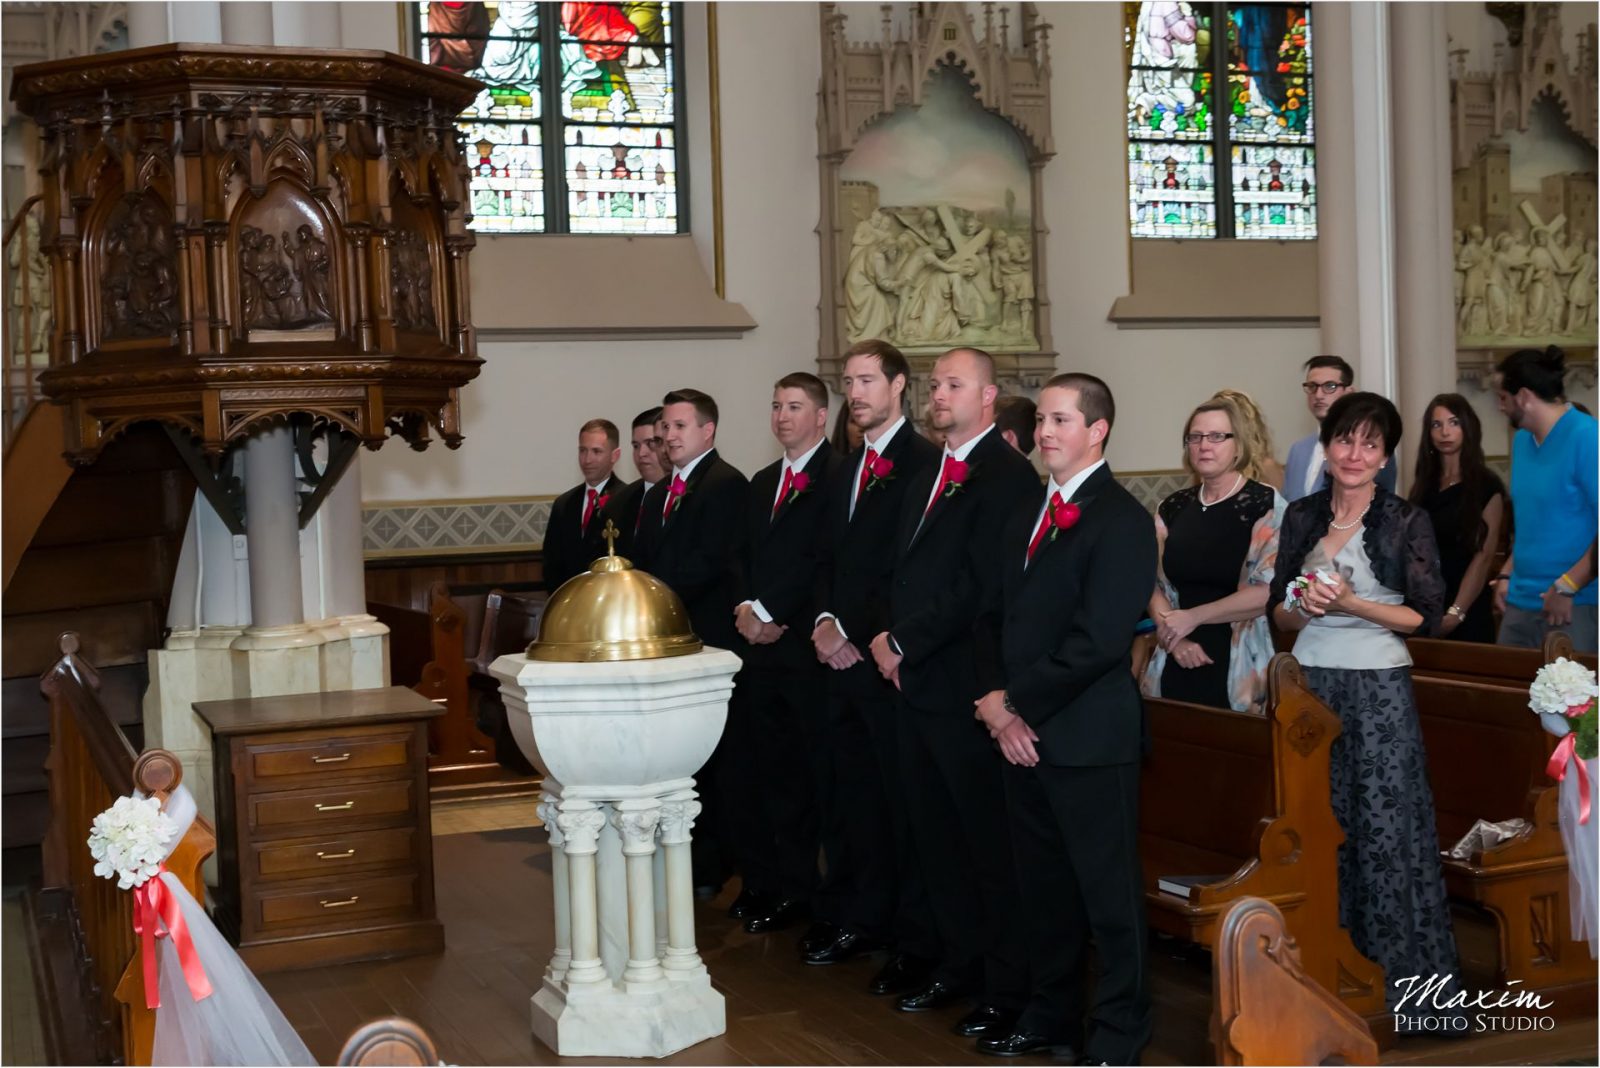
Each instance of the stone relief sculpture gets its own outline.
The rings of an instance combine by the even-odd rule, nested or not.
[[[171,214],[158,198],[150,194],[131,200],[122,200],[112,211],[105,229],[101,266],[100,295],[103,334],[109,340],[160,337],[171,333],[178,324],[176,252]]]
[[[880,38],[859,44],[845,39],[846,17],[833,3],[821,8],[823,53],[818,155],[823,209],[820,374],[837,384],[840,352],[858,340],[879,336],[899,345],[921,372],[944,350],[965,343],[994,353],[1000,378],[1011,392],[1034,389],[1054,370],[1047,302],[1038,298],[1043,267],[1042,168],[1055,153],[1050,128],[1049,30],[1031,3],[1019,4],[1019,25],[1011,26],[1012,8],[934,3],[882,9]]]
[[[1466,352],[1552,344],[1579,349],[1596,345],[1596,57],[1592,29],[1577,34],[1577,56],[1570,58],[1565,49],[1561,5],[1550,3],[1490,5],[1490,14],[1508,24],[1508,45],[1496,46],[1489,72],[1467,71],[1467,49],[1454,50],[1452,106],[1455,233],[1453,251],[1454,287],[1458,348]]]
[[[1033,288],[1028,237],[987,225],[976,213],[947,204],[879,209],[856,225],[844,282],[849,341],[882,336],[903,347],[975,345],[986,347],[1027,347],[1036,344],[1032,315]]]

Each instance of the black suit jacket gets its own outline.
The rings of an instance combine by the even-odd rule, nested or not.
[[[552,504],[544,538],[542,556],[544,581],[547,590],[554,591],[564,582],[587,569],[596,558],[606,555],[607,547],[602,534],[607,516],[615,517],[614,507],[618,497],[629,485],[613,475],[598,489],[605,502],[592,518],[586,531],[581,530],[587,485],[582,483],[560,495]]]
[[[998,601],[1005,687],[1016,710],[1038,734],[1040,760],[1056,766],[1094,766],[1138,762],[1144,733],[1144,709],[1130,666],[1134,630],[1156,583],[1157,550],[1153,519],[1104,465],[1085,480],[1071,498],[1081,508],[1078,523],[1041,542],[1031,563],[1026,563],[1026,549],[1036,529],[1044,492],[1013,512],[1002,548],[1003,581]]]
[[[871,640],[890,626],[889,593],[895,559],[901,511],[909,487],[926,469],[939,462],[940,449],[915,432],[909,420],[888,443],[882,456],[894,465],[890,477],[860,494],[852,517],[849,502],[865,452],[864,444],[851,453],[828,489],[816,574],[816,612],[831,612],[865,660],[844,672],[829,671],[833,681],[877,689],[884,685],[869,652]]]
[[[644,512],[635,549],[637,565],[669,585],[683,601],[695,633],[708,645],[732,650],[744,645],[733,625],[733,611],[738,602],[740,553],[746,530],[747,478],[712,450],[703,456],[686,481],[686,492],[664,524],[661,519],[672,479],[670,475],[652,488],[643,501]]]
[[[897,555],[890,601],[890,633],[904,656],[900,671],[901,693],[916,707],[935,711],[953,707],[970,717],[971,703],[983,692],[981,683],[999,677],[998,654],[993,634],[979,634],[980,617],[1000,579],[1000,549],[1007,520],[1023,501],[1036,498],[1041,481],[1030,463],[993,428],[978,442],[966,459],[970,471],[961,490],[940,496],[923,519],[924,510],[943,465],[942,456],[910,483],[902,506]]]
[[[815,579],[822,529],[829,495],[845,463],[825,440],[803,470],[809,481],[805,493],[792,496],[774,511],[783,464],[781,459],[758,472],[750,481],[746,533],[741,572],[741,600],[760,601],[775,623],[789,628],[774,644],[750,645],[741,639],[738,651],[747,665],[776,666],[801,670],[820,668],[810,639],[817,611]]]
[[[628,485],[614,496],[607,510],[621,533],[617,543],[617,554],[633,559],[638,539],[636,532],[640,529],[643,503],[647,490],[646,483],[642,479]]]

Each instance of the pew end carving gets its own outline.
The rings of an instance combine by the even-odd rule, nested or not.
[[[1212,1037],[1218,1065],[1326,1064],[1377,1065],[1378,1047],[1365,1022],[1305,972],[1299,949],[1277,907],[1262,899],[1248,896],[1235,902],[1224,917],[1213,957],[1213,992]]]

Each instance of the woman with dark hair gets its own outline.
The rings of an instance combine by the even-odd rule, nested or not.
[[[1438,547],[1448,605],[1435,637],[1486,643],[1495,642],[1492,593],[1486,581],[1499,541],[1506,505],[1505,486],[1487,466],[1483,455],[1481,423],[1468,401],[1458,393],[1436,395],[1424,411],[1423,428],[1409,500],[1429,513]]]
[[[1326,487],[1289,505],[1284,516],[1270,603],[1275,624],[1298,635],[1293,649],[1309,688],[1340,718],[1343,729],[1331,748],[1330,802],[1346,839],[1339,849],[1340,917],[1357,949],[1386,968],[1386,995],[1391,1011],[1405,990],[1394,983],[1403,978],[1459,975],[1459,965],[1440,863],[1434,806],[1409,669],[1411,661],[1403,635],[1433,633],[1444,607],[1444,585],[1428,513],[1382,487],[1377,475],[1391,461],[1403,429],[1399,414],[1387,398],[1357,391],[1340,398],[1327,412],[1319,434],[1329,463]],[[1455,988],[1450,986],[1437,1001],[1442,1005]]]
[[[851,418],[851,410],[848,400],[841,405],[830,435],[830,443],[833,450],[842,456],[849,456],[862,443],[862,432]]]

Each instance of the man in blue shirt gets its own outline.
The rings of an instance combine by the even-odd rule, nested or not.
[[[1512,442],[1510,492],[1515,526],[1512,553],[1495,582],[1495,601],[1504,614],[1498,640],[1502,644],[1538,648],[1548,630],[1566,630],[1578,651],[1594,653],[1597,645],[1597,590],[1595,580],[1595,547],[1597,532],[1597,464],[1600,460],[1600,439],[1596,419],[1568,404],[1564,394],[1565,355],[1553,345],[1542,352],[1528,348],[1511,354],[1499,365],[1497,387],[1499,407],[1517,429]]]
[[[1305,379],[1302,385],[1308,408],[1319,424],[1335,401],[1353,390],[1353,369],[1343,358],[1333,355],[1318,355],[1304,365]],[[1319,433],[1314,432],[1290,445],[1286,462],[1283,495],[1290,502],[1312,494],[1322,488],[1326,480],[1326,459]],[[1379,472],[1378,481],[1386,490],[1395,491],[1397,483],[1397,464],[1391,459]]]

